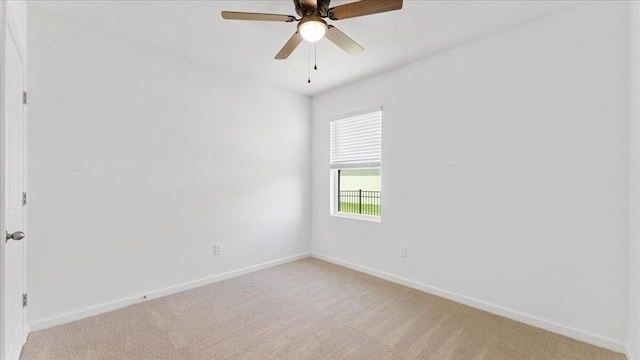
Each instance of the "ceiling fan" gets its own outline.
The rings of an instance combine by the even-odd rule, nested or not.
[[[314,43],[325,37],[350,55],[356,55],[362,52],[364,48],[335,27],[322,19],[340,20],[402,9],[403,0],[362,0],[330,8],[330,0],[293,0],[296,12],[302,18],[298,19],[294,16],[274,14],[238,12],[223,11],[221,14],[224,19],[237,20],[271,21],[282,22],[298,22],[297,30],[294,34],[274,58],[279,60],[287,59],[303,40]]]

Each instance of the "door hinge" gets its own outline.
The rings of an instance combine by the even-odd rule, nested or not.
[[[26,206],[27,204],[27,193],[25,192],[23,192],[22,200],[23,206]]]
[[[25,91],[23,91],[23,104],[26,105],[27,103],[27,92]]]
[[[27,294],[23,294],[23,307],[27,307],[28,300],[27,299]]]

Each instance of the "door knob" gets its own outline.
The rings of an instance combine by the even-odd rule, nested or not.
[[[6,230],[6,241],[4,242],[8,242],[10,239],[18,241],[23,239],[25,236],[24,232],[19,231],[12,233],[14,234],[9,234]]]

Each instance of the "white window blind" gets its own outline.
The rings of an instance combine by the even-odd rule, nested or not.
[[[382,125],[382,111],[375,111],[330,122],[330,165],[332,169],[339,168],[372,167],[380,167],[381,161]]]

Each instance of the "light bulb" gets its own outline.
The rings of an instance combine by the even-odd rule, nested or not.
[[[322,21],[318,21],[312,20],[314,21],[308,21],[301,24],[300,25],[298,30],[303,39],[309,42],[316,42],[323,38],[325,34],[327,29],[327,25]]]

